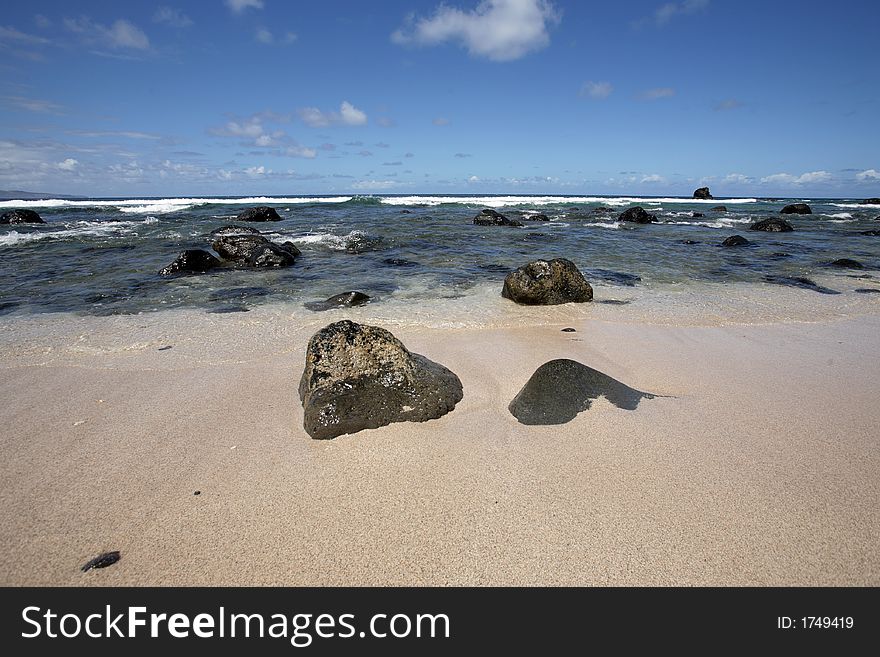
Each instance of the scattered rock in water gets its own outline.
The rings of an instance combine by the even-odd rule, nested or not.
[[[247,226],[227,225],[211,231],[209,236],[216,237],[222,237],[247,234],[252,235],[261,235],[260,231],[252,227]]]
[[[274,208],[266,206],[259,206],[246,209],[235,217],[237,221],[262,222],[277,221],[281,221],[282,217],[277,212]]]
[[[553,305],[572,302],[587,302],[592,300],[593,294],[592,288],[571,260],[559,258],[548,261],[538,260],[529,263],[506,275],[502,292],[503,297],[524,305]]]
[[[400,258],[388,258],[383,260],[383,263],[390,266],[399,267],[411,267],[418,266],[418,263],[404,259]]]
[[[693,198],[698,199],[713,199],[714,197],[712,196],[708,187],[703,187],[696,189],[693,193]]]
[[[767,218],[752,224],[748,230],[770,232],[792,232],[794,229],[792,225],[786,220],[778,218]]]
[[[640,276],[633,274],[604,269],[590,269],[586,272],[592,277],[598,278],[603,281],[625,286],[629,287],[633,287],[642,280]]]
[[[387,330],[343,320],[324,327],[312,337],[307,348],[305,368],[299,386],[299,394],[303,404],[305,430],[313,439],[326,439],[405,421],[422,422],[440,417],[451,411],[463,396],[462,383],[455,374],[443,366],[409,350]]]
[[[858,293],[869,294],[876,293],[880,293],[880,289],[872,288],[859,288],[854,290],[854,292]]]
[[[791,255],[787,253],[783,252],[775,252],[770,254],[769,258],[780,259],[787,258],[791,257]]]
[[[241,305],[229,305],[225,306],[221,306],[207,311],[208,314],[223,314],[243,312],[248,312],[251,310],[247,306]]]
[[[681,243],[687,245],[693,245],[701,243],[695,240],[687,239],[686,240],[682,240]]]
[[[576,329],[570,327],[566,327],[566,328],[561,329],[561,332],[576,332]]]
[[[829,266],[840,268],[851,269],[864,269],[864,266],[859,262],[855,260],[846,258],[841,258],[829,263]]]
[[[656,216],[648,213],[640,206],[635,206],[630,208],[629,208],[619,215],[618,221],[631,222],[641,224],[646,224],[656,222]]]
[[[219,237],[213,241],[211,246],[222,258],[242,264],[246,262],[257,248],[270,243],[267,238],[258,233],[256,234],[227,234]]]
[[[401,211],[400,209],[400,214],[412,214],[412,211],[407,209],[402,209]]]
[[[737,235],[733,235],[725,239],[721,244],[722,247],[732,247],[745,246],[751,244],[747,239],[741,236]]]
[[[792,277],[780,275],[766,275],[763,280],[769,283],[794,287],[815,291],[823,294],[836,295],[841,293],[838,291],[818,285],[813,281],[804,277]]]
[[[804,203],[797,203],[786,205],[780,212],[783,214],[813,214],[810,206]]]
[[[866,231],[862,231],[861,233],[862,235],[871,236],[880,236],[880,230],[868,230]]]
[[[94,569],[102,569],[117,563],[121,558],[120,551],[114,551],[110,552],[104,553],[94,558],[80,568],[84,572]]]
[[[728,210],[726,206],[720,205],[711,208],[710,211],[717,212],[727,212]]]
[[[614,213],[614,209],[609,207],[599,206],[592,209],[592,212],[596,214],[607,214]]]
[[[359,230],[355,230],[339,239],[343,248],[347,253],[358,254],[378,248],[384,239],[380,236],[373,236]]]
[[[361,292],[355,291],[351,291],[335,295],[323,301],[315,302],[308,302],[303,305],[308,309],[314,311],[323,311],[336,308],[357,306],[362,305],[370,301],[371,297]]]
[[[860,201],[860,204],[865,204],[865,205],[869,204],[874,205],[880,205],[880,198],[867,198]]]
[[[16,209],[3,213],[0,217],[0,224],[42,224],[46,223],[37,212],[27,209]]]
[[[531,221],[541,221],[546,222],[551,220],[548,215],[541,213],[534,213],[536,214],[531,214],[524,216],[525,219]]]
[[[246,262],[248,266],[259,268],[279,268],[292,266],[295,262],[296,257],[300,254],[299,250],[290,242],[281,245],[270,242],[256,247],[250,254]]]
[[[697,212],[692,212],[692,218],[703,218],[705,215],[703,213]]]
[[[590,408],[592,401],[602,396],[617,407],[628,410],[634,410],[643,398],[653,399],[655,395],[634,389],[590,367],[569,359],[556,359],[548,362],[539,367],[507,407],[520,423],[527,425],[554,425],[563,424],[573,419],[580,413]]]
[[[205,250],[199,249],[190,249],[183,252],[170,264],[161,270],[159,274],[163,276],[168,276],[180,274],[187,274],[204,273],[222,264],[217,258]]]
[[[490,209],[483,209],[479,214],[474,217],[473,222],[475,225],[486,226],[509,226],[513,227],[524,226],[520,221],[510,219],[494,210]]]
[[[267,296],[270,292],[269,288],[258,286],[247,287],[227,288],[215,290],[212,295],[208,297],[208,301],[241,301],[250,298]]]

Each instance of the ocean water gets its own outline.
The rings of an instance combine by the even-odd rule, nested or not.
[[[817,288],[803,287],[803,296],[836,293],[873,298],[855,289],[880,289],[880,236],[863,235],[863,231],[880,230],[880,206],[860,204],[856,199],[713,199],[575,196],[381,196],[367,196],[129,199],[0,201],[0,212],[19,207],[37,210],[48,224],[0,226],[0,314],[71,312],[87,315],[133,314],[182,308],[212,311],[248,310],[264,304],[285,303],[296,308],[347,290],[359,290],[401,312],[457,299],[460,305],[498,297],[505,274],[533,259],[563,257],[573,260],[593,286],[598,300],[627,302],[672,290],[698,290],[745,283],[798,287],[804,278],[817,282]],[[184,249],[210,247],[210,231],[233,222],[237,213],[254,205],[271,205],[283,218],[281,222],[241,224],[257,228],[275,242],[294,241],[303,253],[291,269],[249,270],[228,266],[205,274],[165,278],[157,273]],[[785,216],[796,232],[766,233],[747,230],[754,221],[777,215],[784,204],[807,201],[814,214]],[[474,226],[471,219],[483,208],[493,208],[526,224],[521,228]],[[635,204],[658,216],[658,224],[640,225],[617,222],[618,213]],[[863,263],[865,270],[840,270],[828,266],[837,258],[851,258]],[[753,243],[747,247],[721,248],[721,241],[738,233]],[[551,221],[529,221],[530,214],[545,213]],[[719,204],[728,207],[724,213],[709,210]]]

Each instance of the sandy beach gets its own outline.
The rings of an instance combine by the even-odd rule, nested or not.
[[[880,409],[877,404],[880,317],[876,302],[860,299],[860,313],[841,313],[827,305],[841,300],[785,288],[775,293],[804,309],[797,321],[716,321],[710,311],[696,318],[628,316],[625,309],[591,304],[537,310],[498,305],[523,318],[495,326],[459,327],[411,321],[392,326],[376,309],[309,313],[279,305],[224,316],[184,310],[109,318],[46,314],[4,318],[0,345],[2,450],[0,585],[879,585],[880,572]],[[347,316],[391,329],[410,349],[452,369],[464,384],[464,398],[452,413],[427,423],[400,423],[327,441],[311,440],[302,428],[303,412],[296,393],[308,338],[319,327]],[[507,405],[538,366],[554,358],[571,358],[656,396],[629,412],[600,399],[574,420],[561,426],[524,426],[507,411]],[[83,573],[81,565],[108,550],[120,550],[123,559],[111,568]],[[815,298],[815,320],[806,321]]]

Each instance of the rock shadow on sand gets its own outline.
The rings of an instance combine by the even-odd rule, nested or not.
[[[635,410],[642,399],[652,399],[658,395],[637,390],[597,370],[570,359],[556,359],[548,362],[539,367],[507,407],[520,423],[527,425],[554,425],[568,423],[580,413],[589,409],[593,400],[601,396],[605,398],[617,407],[627,410]]]

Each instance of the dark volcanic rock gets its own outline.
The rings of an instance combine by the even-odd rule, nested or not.
[[[159,274],[163,276],[168,276],[178,274],[199,273],[203,273],[220,265],[220,261],[214,256],[205,250],[199,249],[191,249],[183,252],[170,264],[161,270]]]
[[[780,212],[783,214],[813,214],[810,206],[804,203],[794,203],[796,204],[785,205]]]
[[[861,204],[872,204],[872,205],[876,204],[880,205],[880,198],[867,198],[860,201]]]
[[[853,291],[857,293],[868,294],[876,293],[880,294],[880,289],[872,288],[858,288]]]
[[[118,562],[121,558],[120,552],[116,551],[104,553],[92,559],[84,565],[81,569],[84,572],[94,569],[99,569],[108,567]]]
[[[861,233],[862,235],[871,236],[880,236],[880,230],[868,230],[866,231],[862,231]]]
[[[587,302],[592,300],[593,294],[592,288],[574,264],[570,260],[560,258],[548,261],[538,260],[528,263],[509,274],[505,279],[502,296],[524,305],[552,305],[573,302]]]
[[[397,267],[411,267],[418,266],[417,262],[412,261],[401,258],[385,258],[382,262],[387,265]]]
[[[576,332],[576,329],[569,327],[561,329],[562,332]]]
[[[524,226],[520,221],[510,219],[494,210],[490,209],[484,209],[479,214],[474,217],[473,222],[475,225],[486,226]]]
[[[3,213],[0,217],[0,224],[20,224],[27,223],[42,224],[46,223],[36,211],[25,209],[16,209]]]
[[[404,421],[422,422],[440,417],[451,411],[464,395],[459,377],[445,367],[409,350],[387,330],[344,320],[324,327],[312,337],[307,348],[306,363],[299,387],[299,394],[303,404],[305,430],[313,439],[325,439]]]
[[[750,243],[747,239],[743,237],[738,235],[734,235],[724,240],[721,244],[722,247],[733,247],[749,245]]]
[[[251,234],[229,234],[219,237],[212,242],[212,247],[222,258],[242,264],[248,264],[252,266],[286,266],[293,264],[293,260],[302,253],[292,242],[287,242],[281,245],[276,244],[259,234]],[[279,264],[266,264],[266,257],[275,260],[271,260]],[[263,257],[263,264],[254,264],[262,254]],[[273,255],[266,256],[266,252]]]
[[[844,258],[838,259],[830,263],[830,266],[839,268],[854,269],[864,269],[864,266],[859,262],[855,260]]]
[[[274,221],[281,221],[282,219],[274,208],[266,206],[259,206],[245,210],[236,216],[236,220],[239,221],[261,222]]]
[[[720,205],[718,206],[713,207],[709,210],[716,212],[726,212],[728,211],[726,206]]]
[[[793,277],[778,275],[765,275],[764,281],[770,283],[812,290],[824,294],[835,295],[841,293],[835,290],[821,286],[809,279],[802,277]]]
[[[592,212],[596,214],[609,214],[615,211],[609,207],[599,206],[592,209]]]
[[[693,193],[693,198],[698,199],[712,199],[714,198],[710,193],[709,187],[702,187],[697,189]]]
[[[699,242],[694,240],[688,239],[680,241],[683,244],[690,245],[694,245],[699,243]]]
[[[784,219],[774,218],[767,218],[752,224],[748,230],[770,232],[792,232],[794,229],[792,225]]]
[[[569,359],[560,359],[550,361],[539,367],[509,405],[509,411],[524,425],[557,425],[570,421],[579,413],[589,409],[592,401],[602,396],[619,408],[633,411],[643,398],[653,399],[654,395],[636,390],[594,369]]]
[[[260,235],[260,231],[252,227],[246,226],[228,225],[211,231],[210,235],[213,237],[223,237],[228,236],[249,234],[252,235]]]
[[[550,221],[550,218],[546,214],[540,213],[532,214],[524,216],[525,220],[534,221]]]
[[[267,244],[260,245],[251,251],[246,262],[248,266],[260,268],[276,268],[292,266],[294,263],[299,251],[292,243],[287,243],[280,245],[270,242],[265,243]]]
[[[308,302],[303,305],[308,309],[314,311],[323,311],[336,308],[345,307],[351,307],[365,304],[372,298],[367,295],[357,291],[351,291],[335,295],[323,301],[317,302]]]
[[[705,215],[703,213],[697,212],[693,212],[692,214],[692,218],[703,218]]]
[[[648,224],[656,221],[656,216],[648,213],[640,206],[635,206],[628,209],[619,215],[618,221],[632,222],[642,224]]]

